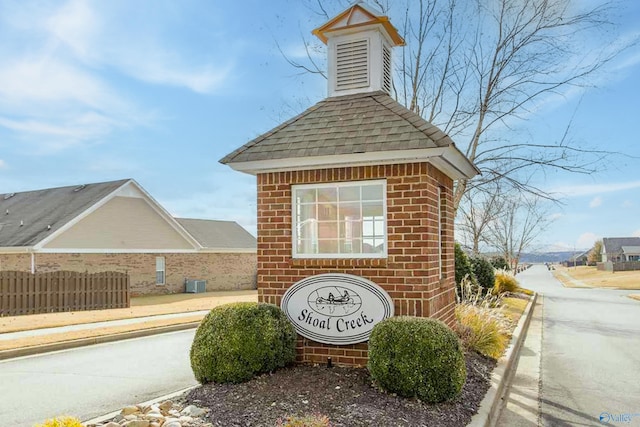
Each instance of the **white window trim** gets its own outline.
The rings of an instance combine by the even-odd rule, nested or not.
[[[350,181],[330,183],[304,184],[295,184],[291,186],[292,244],[292,258],[297,259],[383,259],[388,257],[388,233],[387,206],[387,182],[384,180],[368,180]],[[366,185],[369,184],[382,184],[383,188],[383,197],[382,195],[384,224],[385,230],[384,236],[383,251],[379,253],[348,253],[298,254],[297,251],[297,238],[296,215],[295,211],[296,207],[295,193],[295,189],[323,188],[336,188],[357,185]]]
[[[166,283],[166,258],[164,257],[156,257],[156,265],[155,269],[156,275],[155,279],[156,285],[165,285]],[[161,283],[158,280],[158,272],[159,272],[162,271],[162,277],[163,279]],[[161,258],[162,262],[162,270],[158,270],[158,262]]]
[[[442,210],[443,206],[442,201],[443,192],[441,187],[438,187],[437,196],[437,205],[438,233],[438,261],[439,275],[439,279],[444,279],[443,252],[443,222],[444,218]]]

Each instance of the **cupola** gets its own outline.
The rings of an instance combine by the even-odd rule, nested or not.
[[[328,57],[328,97],[379,91],[391,93],[392,83],[392,47],[405,45],[404,40],[390,22],[388,17],[365,3],[359,1],[312,32],[327,45]]]

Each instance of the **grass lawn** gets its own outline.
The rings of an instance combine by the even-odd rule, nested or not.
[[[0,333],[14,332],[19,331],[97,322],[167,314],[208,310],[216,306],[232,302],[245,301],[257,301],[257,290],[237,291],[212,292],[197,294],[176,294],[157,296],[148,296],[131,298],[131,308],[69,312],[16,316],[0,317]],[[183,323],[195,320],[190,317],[182,319],[176,319],[171,323]]]
[[[607,288],[630,289],[640,289],[640,271],[609,272],[596,270],[596,267],[585,266],[571,267],[567,268],[565,267],[557,266],[553,275],[567,287],[588,287]]]

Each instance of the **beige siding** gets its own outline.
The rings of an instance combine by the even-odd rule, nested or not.
[[[143,198],[115,197],[43,247],[50,249],[113,249],[117,250],[136,249],[193,249],[192,245],[186,240],[157,213],[149,205]]]

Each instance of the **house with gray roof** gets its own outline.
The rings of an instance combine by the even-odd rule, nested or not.
[[[621,262],[640,261],[640,237],[609,237],[607,238],[603,238],[602,262]]]
[[[122,180],[2,194],[0,201],[0,270],[43,272],[61,270],[88,272],[119,271],[129,273],[132,295],[183,292],[185,280],[207,280],[207,291],[255,288],[256,254],[256,239],[234,221],[222,221],[174,218],[133,179]]]

